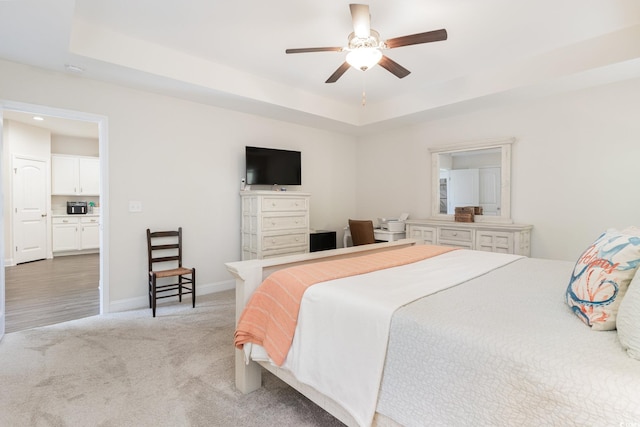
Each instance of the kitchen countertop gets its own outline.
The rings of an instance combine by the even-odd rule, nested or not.
[[[58,212],[56,213],[52,213],[52,217],[99,217],[100,215],[96,213],[90,214],[69,214]]]

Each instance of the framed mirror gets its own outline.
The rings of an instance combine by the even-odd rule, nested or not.
[[[511,168],[511,147],[515,139],[505,139],[456,144],[446,146],[430,148],[432,171],[432,218],[453,221],[455,207],[468,206],[480,206],[483,214],[475,216],[475,222],[488,222],[511,223],[511,200],[510,196]]]

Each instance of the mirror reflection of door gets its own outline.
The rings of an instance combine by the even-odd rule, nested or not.
[[[449,182],[448,186],[449,190],[448,199],[448,214],[455,214],[455,207],[474,206],[479,206],[480,201],[479,182],[479,169],[454,169],[449,171]]]
[[[500,189],[501,171],[500,167],[492,167],[490,168],[481,168],[479,175],[479,204],[483,209],[483,215],[498,216],[500,215],[501,205],[501,193]]]
[[[46,161],[26,158],[14,157],[13,169],[14,179],[14,186],[13,190],[15,213],[14,222],[15,238],[15,263],[22,263],[46,258],[47,250],[47,174]]]

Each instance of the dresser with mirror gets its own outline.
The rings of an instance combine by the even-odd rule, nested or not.
[[[516,254],[529,256],[532,225],[514,223],[511,217],[511,151],[514,138],[455,144],[431,148],[432,185],[431,216],[427,219],[414,219],[406,221],[406,233],[408,238],[415,238],[425,243],[461,247],[471,249]],[[474,222],[455,222],[455,207],[476,206],[482,208],[482,214],[474,215]]]

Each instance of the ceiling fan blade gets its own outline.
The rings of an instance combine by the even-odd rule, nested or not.
[[[344,62],[326,81],[325,83],[333,83],[337,81],[350,67],[350,65],[346,62]]]
[[[447,40],[447,32],[444,28],[439,30],[437,30],[421,33],[399,37],[386,40],[385,45],[390,49],[410,45],[426,43]]]
[[[370,35],[370,15],[369,6],[364,4],[349,4],[353,25],[356,37],[361,38],[368,38]]]
[[[410,71],[400,65],[386,56],[384,54],[378,64],[399,78],[403,78],[410,74]]]
[[[334,52],[340,52],[344,49],[341,47],[318,47],[316,48],[302,48],[286,49],[286,54],[302,53],[321,52],[329,51]]]

